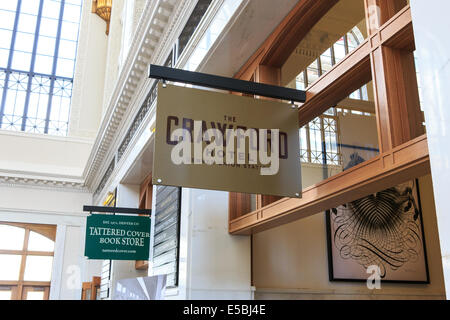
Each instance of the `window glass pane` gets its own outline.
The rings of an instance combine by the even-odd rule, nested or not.
[[[77,22],[79,21],[80,15],[81,9],[80,11],[80,6],[74,5],[67,3],[64,7],[64,12],[63,19],[64,21]]]
[[[19,20],[18,23],[18,31],[34,34],[36,30],[36,25],[37,17],[33,15],[25,14],[20,14]]]
[[[4,290],[0,289],[0,300],[2,301],[7,300],[11,300],[12,292],[11,290]]]
[[[331,49],[327,49],[320,57],[320,58],[322,73],[323,74],[327,72],[331,69],[333,64],[332,62],[331,53]]]
[[[26,256],[26,264],[24,276],[24,281],[50,281],[51,279],[52,265],[53,261],[53,257],[49,256]]]
[[[60,43],[58,57],[61,58],[71,59],[75,59],[76,49],[76,45],[77,43],[73,41],[63,40],[61,40]]]
[[[314,61],[307,69],[307,74],[308,86],[310,85],[319,78],[319,73],[317,65],[317,61]]]
[[[343,59],[345,56],[345,49],[344,40],[342,36],[334,45],[333,47],[334,49],[336,63]]]
[[[369,100],[368,97],[367,85],[364,85],[361,89],[362,96],[361,99],[367,101]]]
[[[11,42],[12,31],[4,30],[5,29],[0,29],[0,40],[1,38],[0,44],[0,48],[3,48],[9,50]]]
[[[33,49],[34,39],[34,35],[32,34],[17,32],[14,46],[14,50],[18,51],[27,52],[31,53]]]
[[[354,34],[354,33],[351,32],[347,34],[347,38],[348,44],[349,52],[353,51],[359,44],[359,42]]]
[[[40,36],[43,36],[56,37],[58,28],[58,21],[53,19],[46,18],[42,18],[41,21],[39,33]]]
[[[35,73],[51,74],[53,66],[53,62],[54,58],[52,56],[40,55],[36,55],[35,66]]]
[[[74,66],[74,62],[73,60],[63,59],[58,59],[57,66],[56,75],[59,76],[63,77],[72,78],[73,76]]]
[[[9,52],[9,50],[0,48],[0,67],[6,68],[8,64]],[[3,84],[2,85],[3,87]]]
[[[52,56],[54,55],[56,39],[44,36],[40,36],[38,40],[37,53],[37,54],[44,55]]]
[[[356,99],[360,100],[361,98],[360,94],[359,89],[355,91],[351,94],[350,95],[349,97],[352,99]]]
[[[0,254],[0,280],[17,281],[19,280],[20,267],[22,255],[8,255]]]
[[[8,10],[13,11],[15,12],[17,8],[17,0],[9,0],[7,1],[0,1],[0,9],[4,10]]]
[[[76,56],[82,0],[67,0],[63,2],[59,0],[21,0],[20,13],[16,15],[18,0],[0,0],[0,67],[8,70],[0,72],[0,94],[6,94],[6,102],[3,115],[0,121],[0,128],[9,130],[66,135],[70,110],[71,89]],[[3,88],[2,72],[11,74],[7,88]],[[59,26],[61,38],[59,44],[56,38]],[[55,107],[51,105],[54,97],[58,100]],[[54,85],[55,89],[51,97],[50,85]],[[58,46],[57,57],[55,57],[55,50]],[[28,76],[32,72],[36,74],[32,77]],[[62,87],[56,82],[63,82]],[[10,48],[12,41],[15,47]],[[16,22],[17,29],[13,30]]]
[[[78,32],[79,26],[77,23],[67,22],[63,22],[62,25],[61,34],[61,38],[64,39],[75,41],[78,39]]]
[[[10,80],[9,89],[7,93],[7,97],[5,107],[5,113],[11,115],[24,113],[23,112],[26,95],[26,91],[28,76],[21,73],[12,73],[10,76]]]
[[[4,29],[13,30],[15,18],[15,12],[0,10],[0,28]],[[0,2],[4,2],[3,0]]]
[[[45,17],[57,19],[59,19],[60,11],[60,1],[50,0],[45,0],[43,9],[42,16]]]
[[[44,291],[28,291],[27,293],[26,300],[44,300]]]
[[[0,225],[0,249],[5,250],[22,250],[23,248],[24,237],[25,233],[25,229],[17,227],[6,225]]]
[[[306,87],[304,81],[304,74],[302,71],[296,78],[296,89],[299,90],[304,90]]]
[[[54,248],[54,241],[53,241],[42,235],[32,231],[30,233],[28,246],[28,250],[31,251],[42,251],[53,252]]]
[[[30,14],[37,15],[38,13],[40,2],[41,1],[31,0],[22,0],[21,9],[21,13],[28,13]]]

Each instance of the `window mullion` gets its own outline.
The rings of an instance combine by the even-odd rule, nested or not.
[[[344,44],[345,55],[348,55],[349,51],[348,40],[347,34],[346,34],[343,36]]]
[[[331,59],[331,63],[333,67],[336,63],[335,57],[334,44],[330,47],[331,51],[330,49]]]
[[[39,36],[40,26],[42,15],[44,0],[40,0],[39,8],[37,18],[36,28],[35,31],[33,48],[31,62],[30,70],[28,74],[28,81],[26,95],[23,115],[22,122],[21,131],[25,131],[28,114],[28,109],[29,105],[30,97],[32,82],[34,75],[34,68],[35,64],[37,47]]]
[[[52,70],[51,79],[48,102],[46,117],[45,122],[45,126],[44,133],[46,134],[48,133],[52,104],[55,80],[56,80],[56,72],[58,56],[61,34],[63,17],[65,2],[65,0],[61,0],[60,10],[59,17],[57,34],[56,38],[55,49],[54,53]]]
[[[5,73],[4,88],[3,90],[0,111],[0,128],[1,128],[3,120],[4,113],[4,109],[6,104],[6,100],[9,82],[9,76],[11,72],[12,61],[15,44],[16,35],[17,31],[19,18],[21,9],[21,6],[22,0],[18,0],[16,9],[16,13],[15,18],[12,34],[9,53],[8,60],[7,68]]]

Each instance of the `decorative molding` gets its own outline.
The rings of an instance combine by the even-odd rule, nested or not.
[[[126,119],[131,117],[132,109],[136,110],[136,103],[131,104],[136,97],[136,93],[148,80],[145,74],[148,64],[155,59],[156,52],[161,50],[161,41],[163,36],[168,37],[168,34],[164,31],[168,29],[168,24],[172,24],[176,21],[177,12],[181,11],[184,1],[160,0],[156,1],[148,2],[142,15],[145,19],[140,20],[136,29],[136,33],[131,45],[128,56],[122,69],[107,109],[85,170],[86,185],[92,190],[97,188],[106,170],[104,163],[109,164],[117,150],[111,147],[116,145],[123,139],[119,139],[118,134],[124,126],[123,119],[127,114]]]
[[[146,116],[142,111],[145,108],[148,113],[153,102],[152,98],[155,95],[150,91],[156,81],[145,76],[141,79],[128,103],[129,107],[127,111],[123,116],[123,120],[119,128],[116,129],[116,133],[103,157],[102,169],[93,171],[92,168],[86,177],[86,183],[89,188],[97,191],[94,197],[94,203],[102,190],[97,190],[101,180],[105,176],[97,173],[103,173],[105,164],[118,155],[125,152],[126,147],[122,145],[129,135],[128,140],[132,141],[135,132],[141,127],[143,120]],[[167,25],[164,31],[160,29],[160,38],[161,42],[156,50],[154,55],[145,61],[145,71],[147,71],[149,63],[164,64],[169,54],[172,50],[175,42],[196,4],[196,1],[178,1],[180,5],[174,6],[172,15],[167,20]],[[149,41],[146,40],[142,43],[153,43],[150,41],[155,41],[155,35],[149,31],[146,36],[153,40]],[[138,50],[133,49],[136,37],[129,52],[141,52],[142,48]],[[117,167],[110,176],[114,176],[121,167]],[[141,19],[137,29],[139,30],[142,23]],[[146,10],[142,16],[146,17]],[[161,28],[161,19],[158,23]],[[125,64],[122,70],[127,69]],[[117,157],[118,162],[121,157]],[[109,184],[108,180],[105,185]],[[150,98],[150,103],[147,102]],[[93,149],[95,151],[95,144]]]
[[[89,215],[90,214],[85,212],[63,211],[38,210],[29,209],[23,210],[25,209],[9,208],[0,207],[0,214],[24,214],[31,215],[29,214],[38,215],[47,215],[66,216],[64,217],[72,216],[76,218],[81,218],[85,217]],[[61,225],[80,226],[83,224],[79,224],[72,222],[74,221],[68,221],[68,223],[62,222]]]
[[[87,193],[91,192],[86,186],[83,180],[63,177],[53,177],[49,176],[45,177],[39,176],[34,176],[31,174],[24,173],[20,174],[13,174],[6,172],[0,172],[0,186],[13,187],[23,187],[41,189],[50,189],[56,191],[65,191]]]

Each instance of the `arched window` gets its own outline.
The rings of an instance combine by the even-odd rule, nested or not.
[[[17,223],[6,223],[0,223],[0,300],[45,300],[49,298],[50,284],[52,274],[54,250],[54,244],[56,232],[56,226],[48,225],[27,224]]]

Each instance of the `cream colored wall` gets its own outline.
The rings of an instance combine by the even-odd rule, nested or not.
[[[419,179],[419,186],[430,279],[430,284],[382,284],[381,290],[369,290],[364,282],[357,283],[345,282],[330,282],[328,271],[328,257],[325,213],[321,213],[272,229],[253,235],[252,256],[253,284],[256,288],[255,299],[262,299],[437,299],[445,298],[439,241],[434,204],[431,176],[427,175]],[[362,140],[368,142],[376,138],[376,129],[367,131],[371,118],[348,114],[345,118],[341,117],[341,125],[346,127],[339,130],[353,136],[355,132],[366,133],[358,135],[358,139],[354,141],[350,139],[347,143],[365,145]],[[302,168],[302,180],[303,188],[323,180],[323,170],[321,165],[303,163]],[[330,175],[340,172],[338,167],[331,167],[327,170]]]
[[[83,5],[76,64],[75,69],[69,128],[69,136],[84,137],[94,139],[97,133],[100,123],[102,112],[107,48],[108,38],[105,33],[106,29],[106,23],[98,16],[91,12],[91,0],[84,0]]]
[[[108,106],[120,72],[120,56],[122,43],[123,27],[122,15],[125,4],[124,0],[113,1],[110,25],[110,31],[107,44],[107,53],[105,57],[106,62],[106,67],[104,72],[102,75],[104,79],[103,102],[102,107],[102,117]]]
[[[255,299],[445,299],[439,242],[431,181],[431,175],[419,178],[421,203],[430,278],[430,284],[382,284],[381,290],[368,290],[365,283],[333,282],[328,281],[328,267],[325,214],[319,213],[304,219],[253,235],[253,284],[256,288]]]
[[[48,176],[62,175],[63,176],[81,177],[83,170],[92,147],[91,140],[71,138],[29,134],[20,132],[11,132],[5,131],[0,134],[0,145],[9,152],[3,152],[0,158],[0,170],[20,174],[31,173],[35,175]]]

